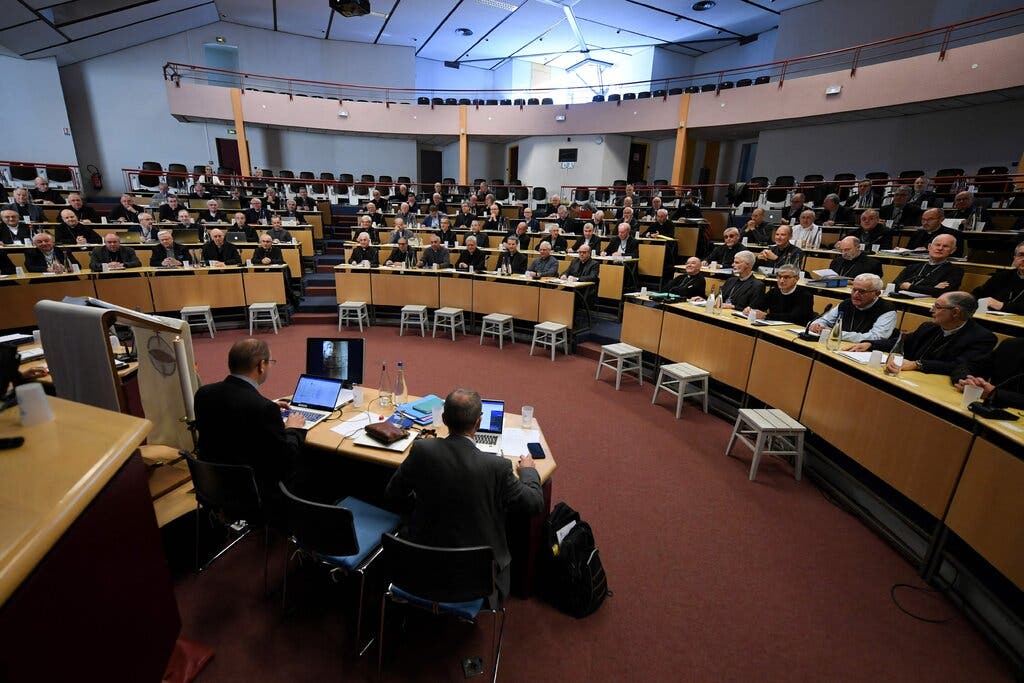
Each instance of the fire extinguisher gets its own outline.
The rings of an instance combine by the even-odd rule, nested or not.
[[[90,177],[92,185],[95,190],[102,190],[103,186],[102,177],[97,167],[93,165],[88,165],[86,170],[90,172]]]

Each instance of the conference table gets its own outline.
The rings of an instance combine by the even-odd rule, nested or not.
[[[782,410],[805,426],[824,456],[816,466],[842,472],[895,510],[904,522],[921,530],[926,548],[902,549],[925,567],[945,550],[946,531],[952,531],[1019,588],[1024,588],[1024,478],[1024,423],[980,418],[962,405],[962,397],[946,376],[907,372],[894,377],[794,335],[800,326],[757,326],[726,311],[720,316],[707,312],[703,306],[686,303],[653,305],[648,296],[633,296],[625,305],[621,339],[667,362],[687,362],[709,371],[717,392],[737,406],[763,404]],[[876,522],[890,531],[888,519]]]
[[[318,458],[318,466],[339,473],[352,486],[354,495],[375,502],[382,502],[383,489],[393,472],[407,457],[411,444],[401,451],[356,444],[351,436],[343,436],[334,429],[343,429],[346,422],[359,420],[367,416],[375,420],[381,420],[393,415],[394,407],[380,407],[378,400],[379,391],[366,387],[364,391],[364,404],[357,408],[351,404],[344,406],[338,419],[324,421],[308,431],[305,442],[306,451]],[[546,458],[534,461],[541,479],[544,498],[544,510],[536,516],[518,519],[510,518],[508,527],[509,543],[513,559],[512,586],[517,595],[526,596],[532,594],[538,554],[543,542],[543,526],[551,509],[552,477],[557,465],[539,424],[535,418],[529,430],[536,430],[534,436],[546,452]],[[522,415],[506,412],[504,418],[505,440],[509,431],[522,429]],[[508,441],[512,450],[504,451],[503,456],[514,462],[526,452],[519,452],[514,441]],[[426,428],[436,430],[437,438],[444,438],[449,434],[446,425],[431,425]],[[345,464],[356,464],[357,473]],[[409,396],[409,402],[416,401],[419,397]],[[485,455],[481,457],[500,457]]]

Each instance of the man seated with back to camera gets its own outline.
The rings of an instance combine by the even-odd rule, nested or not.
[[[761,265],[777,269],[783,265],[793,265],[798,268],[802,267],[804,255],[802,250],[791,242],[792,232],[792,227],[784,224],[777,227],[773,236],[774,245],[768,249],[763,250],[757,254],[757,259]]]
[[[544,502],[539,475],[531,458],[525,455],[516,462],[517,478],[510,459],[485,455],[477,449],[472,437],[480,426],[482,410],[479,393],[468,389],[457,389],[446,396],[442,418],[450,433],[446,439],[416,439],[408,456],[396,471],[385,490],[388,499],[406,508],[408,522],[401,535],[416,544],[452,548],[475,546],[491,546],[498,566],[495,595],[490,599],[492,608],[509,593],[511,556],[506,535],[507,514],[530,516],[542,513]]]
[[[763,299],[763,309],[748,306],[741,311],[748,315],[752,309],[758,319],[766,319],[804,325],[815,317],[813,294],[809,289],[798,287],[800,271],[794,264],[784,264],[777,269],[777,286],[770,287]]]
[[[707,266],[712,263],[718,264],[718,267],[729,267],[735,258],[735,255],[744,249],[741,243],[740,233],[737,228],[731,227],[725,230],[723,234],[724,244],[716,245],[702,261],[702,266]]]
[[[992,310],[1024,315],[1024,242],[1020,242],[1015,247],[1011,270],[1000,270],[992,274],[986,282],[973,290],[973,295],[978,298],[988,298],[988,308]]]
[[[465,249],[461,251],[455,267],[459,270],[468,270],[471,266],[475,272],[480,272],[484,270],[486,266],[487,254],[478,248],[477,239],[474,235],[468,235],[465,240]]]
[[[872,273],[882,278],[883,273],[882,263],[878,259],[872,258],[864,251],[860,240],[854,236],[847,236],[833,246],[840,251],[840,255],[833,258],[828,267],[840,276],[852,279],[863,273]]]
[[[972,319],[977,309],[977,299],[965,292],[955,291],[942,294],[931,307],[932,322],[924,322],[913,332],[903,335],[904,349],[902,371],[918,371],[926,373],[950,375],[956,367],[979,359],[995,347],[996,338],[993,333]],[[900,335],[894,333],[890,338],[858,342],[852,345],[850,350],[857,351],[879,350],[888,353],[895,345]]]
[[[204,243],[201,252],[203,260],[211,266],[221,267],[226,266],[237,266],[242,264],[241,256],[235,245],[226,241],[224,231],[218,228],[214,228],[209,231],[210,240]]]
[[[730,309],[743,310],[748,307],[756,309],[763,308],[764,287],[761,281],[753,275],[752,269],[756,261],[755,255],[749,251],[741,251],[735,255],[732,267],[734,274],[721,286],[720,293],[723,300],[723,308]]]
[[[956,239],[949,234],[940,234],[932,240],[928,247],[929,260],[906,266],[894,280],[896,293],[907,291],[937,297],[943,293],[959,289],[963,276],[963,270],[948,260],[956,248]]]
[[[1005,339],[992,351],[970,362],[959,365],[952,372],[951,379],[958,390],[962,391],[968,385],[982,387],[982,399],[997,408],[1024,408],[1024,337]]]
[[[701,261],[696,257],[689,257],[684,265],[684,272],[672,279],[665,288],[666,293],[674,294],[687,300],[697,298],[704,298],[706,294],[706,281],[701,272]]]
[[[897,313],[894,304],[880,297],[884,284],[880,277],[871,273],[862,273],[852,281],[850,298],[844,300],[837,306],[813,321],[809,327],[810,331],[817,334],[834,326],[839,316],[842,315],[842,340],[852,342],[869,341],[887,339],[892,333],[896,325]]]
[[[158,242],[151,251],[150,267],[181,267],[185,261],[189,260],[189,253],[187,249],[173,240],[173,233],[168,230],[160,230],[157,234]]]
[[[893,233],[880,220],[878,211],[874,209],[868,209],[862,212],[858,220],[859,228],[850,234],[857,238],[864,247],[865,251],[875,251],[879,249],[889,250],[893,248]]]

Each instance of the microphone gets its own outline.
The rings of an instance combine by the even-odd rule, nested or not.
[[[1017,373],[1002,381],[995,385],[992,391],[987,398],[982,401],[976,401],[971,403],[968,407],[970,411],[989,419],[1017,421],[1019,417],[1005,410],[992,406],[991,403],[996,390],[1010,382],[1023,376],[1024,373]]]
[[[818,335],[811,333],[809,329],[814,320],[824,317],[833,307],[834,303],[828,303],[820,316],[811,319],[807,324],[804,331],[798,334],[798,338],[807,341],[815,341],[818,339]]]

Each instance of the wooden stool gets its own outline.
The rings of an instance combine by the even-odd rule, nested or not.
[[[602,346],[596,373],[595,380],[599,379],[603,367],[607,367],[615,371],[615,389],[619,391],[621,379],[624,373],[634,372],[641,385],[643,384],[642,355],[642,349],[621,342]],[[609,357],[606,362],[605,356]]]
[[[254,324],[257,325],[260,321],[271,322],[276,335],[280,324],[280,319],[276,302],[258,302],[252,304],[248,307],[249,319],[249,334],[252,335]]]
[[[180,312],[181,319],[189,325],[191,330],[193,323],[190,319],[193,316],[201,316],[203,320],[199,324],[205,324],[212,340],[214,337],[214,332],[215,328],[211,308],[209,305],[200,305],[196,306],[190,306],[182,308]]]
[[[423,305],[407,305],[402,307],[401,311],[400,326],[400,336],[403,336],[405,325],[418,323],[421,330],[421,336],[425,338],[425,327],[427,320],[427,307]]]
[[[556,348],[559,343],[562,343],[564,352],[567,356],[569,352],[568,347],[567,325],[548,321],[535,324],[530,354],[532,356],[536,345],[551,347],[551,361],[553,362],[555,358]]]
[[[503,349],[503,341],[505,333],[509,335],[511,342],[514,343],[513,316],[499,313],[494,313],[483,316],[482,321],[480,340],[482,346],[485,334],[496,335],[499,343],[499,349]]]
[[[708,413],[708,387],[710,373],[698,367],[685,363],[675,363],[661,366],[658,375],[652,401],[653,405],[656,401],[660,389],[677,396],[676,410],[675,417],[679,418],[685,397],[696,396],[703,396],[703,412]],[[690,383],[700,385],[691,390],[687,390]]]
[[[346,326],[354,319],[358,324],[362,333],[364,319],[368,328],[370,325],[367,303],[359,301],[346,301],[338,305],[338,312],[339,316],[338,323],[338,330],[341,331],[343,321]]]
[[[466,335],[464,311],[460,308],[447,307],[443,307],[435,311],[432,336],[436,338],[436,333],[439,327],[443,330],[450,329],[451,333],[452,341],[455,341],[456,329],[456,325],[461,325],[463,335]]]
[[[735,440],[739,439],[754,451],[749,477],[753,482],[762,455],[794,455],[795,479],[800,481],[803,461],[803,447],[805,427],[779,409],[740,409],[735,425],[726,450],[728,456]],[[757,437],[752,441],[749,437]]]

